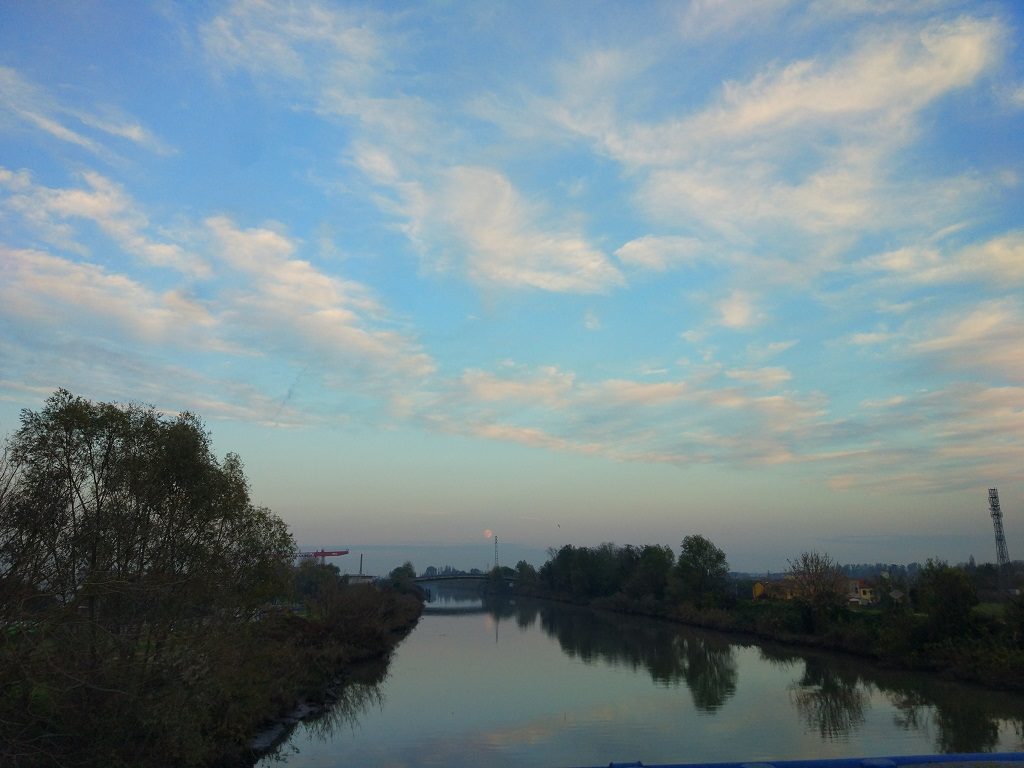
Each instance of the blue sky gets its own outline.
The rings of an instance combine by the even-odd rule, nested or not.
[[[480,545],[482,566],[492,556],[482,530],[535,552],[559,544],[677,542],[701,532],[724,547],[734,568],[780,568],[803,549],[826,550],[847,561],[994,558],[986,488],[1000,487],[1011,557],[1024,557],[1024,16],[1019,2],[816,0],[644,3],[284,3],[240,0],[220,3],[7,2],[0,13],[0,433],[15,430],[21,408],[37,408],[57,386],[100,400],[135,400],[204,416],[219,451],[243,455],[256,499],[283,515],[301,543],[331,545]]]

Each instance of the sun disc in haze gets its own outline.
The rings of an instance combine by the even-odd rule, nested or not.
[[[493,534],[493,531],[489,529],[485,529],[483,533],[484,537],[488,539],[492,538]]]

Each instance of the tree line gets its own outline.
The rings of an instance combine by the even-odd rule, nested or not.
[[[682,538],[678,554],[664,545],[622,546],[606,543],[592,547],[565,546],[549,550],[549,559],[536,572],[526,562],[518,565],[519,590],[621,612],[652,615],[720,629],[747,632],[769,638],[848,651],[915,668],[936,670],[995,687],[1024,689],[1024,597],[993,591],[991,567],[970,565],[956,566],[934,558],[913,569],[878,570],[878,577],[870,586],[875,598],[862,605],[851,602],[851,580],[842,566],[826,553],[804,551],[790,560],[788,570],[764,592],[766,599],[754,600],[752,579],[731,579],[725,553],[706,537],[695,534]],[[1006,582],[1020,581],[1020,573],[1004,574]],[[979,605],[979,593],[999,601]]]
[[[711,607],[727,601],[729,596],[728,565],[724,552],[703,536],[691,535],[683,538],[678,559],[669,547],[660,545],[618,546],[608,543],[595,547],[575,547],[568,545],[549,551],[550,559],[539,569],[537,579],[550,590],[589,600],[619,596],[628,599],[655,604],[663,600],[678,601],[685,600],[699,607]]]

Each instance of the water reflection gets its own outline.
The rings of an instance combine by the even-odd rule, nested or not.
[[[515,620],[518,627],[522,630],[528,629],[538,621],[539,609],[537,603],[531,602],[518,604],[515,616]]]
[[[864,710],[870,706],[870,687],[862,682],[859,676],[849,674],[849,670],[837,669],[828,665],[823,658],[804,658],[804,669],[800,679],[790,686],[790,698],[809,730],[817,730],[821,738],[832,741],[845,740],[864,723]]]
[[[935,752],[984,752],[1006,747],[1007,733],[1024,733],[1024,700],[1021,696],[967,688],[929,676],[875,667],[868,660],[776,645],[760,645],[719,634],[641,618],[600,612],[554,603],[445,590],[433,592],[426,613],[444,616],[481,613],[493,620],[495,641],[501,640],[490,659],[508,658],[504,643],[514,647],[518,636],[542,632],[555,641],[562,654],[590,665],[619,667],[640,673],[662,688],[686,688],[697,714],[721,719],[723,726],[746,710],[752,694],[764,696],[764,720],[805,732],[812,741],[847,742],[858,736],[861,751],[891,720],[897,729],[924,737]],[[348,685],[327,715],[303,727],[323,741],[344,730],[354,731],[357,720],[371,709],[383,706],[380,685],[387,668],[381,664],[377,671]],[[566,725],[563,713],[554,719],[540,707],[535,716],[525,704],[518,719],[500,719],[490,724],[487,738],[478,745],[481,750],[511,749],[557,740]],[[527,698],[531,686],[544,688],[520,662],[514,671]],[[459,727],[452,739],[468,755],[474,737]],[[443,754],[443,737],[430,742],[433,757]],[[520,689],[510,684],[497,699],[514,698]],[[606,707],[597,719],[610,725],[614,717]],[[421,754],[412,742],[404,747],[412,756]],[[746,682],[742,695],[738,694],[741,671]],[[764,665],[774,670],[766,675]]]
[[[490,613],[487,607],[479,600],[451,601],[436,601],[425,606],[424,613],[430,615],[440,615],[485,614]]]
[[[706,712],[715,712],[729,698],[735,693],[738,673],[735,658],[730,645],[720,639],[709,637],[682,638],[686,662],[685,677],[697,709]]]
[[[472,587],[468,588],[443,584],[437,585],[432,584],[424,590],[425,596],[424,612],[433,615],[453,615],[473,613],[489,613],[492,609],[485,604],[479,590]]]
[[[979,690],[976,695],[965,695],[964,687],[943,682],[929,676],[874,667],[867,661],[845,656],[810,652],[798,653],[789,648],[769,645],[758,648],[761,659],[776,667],[793,669],[789,700],[806,729],[829,741],[845,741],[862,727],[875,695],[898,709],[897,726],[929,735],[937,753],[994,751],[999,742],[1001,720],[1024,732],[1024,706],[1019,696]],[[539,614],[542,630],[557,639],[564,653],[572,657],[643,669],[658,683],[669,685],[685,683],[699,712],[717,713],[737,689],[738,667],[734,649],[753,645],[711,632],[630,617],[577,609],[565,605],[527,602],[512,604],[485,601],[495,616],[506,615],[512,610],[521,611],[526,626]]]
[[[989,752],[994,750],[999,741],[999,724],[973,697],[953,696],[943,701],[941,705],[931,703],[920,691],[909,690],[893,692],[892,699],[900,713],[893,720],[899,727],[926,732],[935,731],[936,749],[940,752]],[[1014,725],[1019,735],[1024,720],[1017,717]]]
[[[361,716],[372,707],[380,708],[384,702],[381,685],[387,674],[388,665],[386,661],[368,663],[362,666],[339,688],[334,691],[335,698],[330,707],[317,717],[303,721],[303,727],[308,734],[320,741],[327,741],[343,728],[354,730]]]
[[[894,724],[902,730],[919,732],[930,738],[936,753],[977,753],[994,751],[1000,742],[1000,723],[1005,722],[1017,731],[1019,743],[1024,732],[1024,706],[1019,695],[972,688],[942,680],[934,676],[881,668],[852,657],[812,652],[796,653],[790,648],[768,645],[759,648],[760,658],[778,668],[790,668],[799,673],[789,688],[791,701],[807,727],[827,740],[846,740],[864,724],[866,712],[875,696],[895,707]],[[1024,747],[1021,741],[1015,749]]]
[[[610,664],[645,670],[655,682],[665,685],[678,685],[684,681],[691,693],[695,707],[700,711],[709,713],[717,710],[735,693],[738,673],[732,646],[725,638],[708,633],[693,633],[673,625],[618,615],[573,609],[565,606],[544,604],[538,609],[542,630],[557,639],[564,653],[591,663],[600,660]]]
[[[384,703],[382,684],[387,677],[389,658],[364,662],[351,669],[345,681],[339,681],[329,692],[330,704],[318,713],[290,727],[285,736],[291,738],[296,728],[300,728],[310,740],[326,743],[337,737],[344,730],[354,731],[363,715],[371,708],[381,708]],[[288,741],[282,738],[268,751],[258,753],[259,765],[271,765],[289,762],[289,753],[298,754],[298,749],[288,747]]]

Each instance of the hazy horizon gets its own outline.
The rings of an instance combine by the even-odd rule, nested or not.
[[[342,573],[355,574],[359,572],[360,555],[363,554],[363,573],[374,576],[386,576],[390,571],[406,562],[411,562],[419,575],[428,567],[444,568],[449,565],[460,570],[469,571],[475,568],[485,572],[493,566],[494,556],[493,544],[485,541],[481,544],[433,545],[399,544],[340,544],[300,543],[300,551],[314,551],[318,549],[350,549],[350,554],[343,556],[326,558],[326,562],[337,565]],[[923,564],[929,557],[945,560],[953,564],[966,563],[972,555],[978,564],[995,563],[994,544],[986,550],[987,541],[977,541],[981,548],[961,556],[943,557],[933,554],[919,558],[856,557],[857,547],[837,542],[828,551],[840,565],[867,564],[908,565],[913,562]],[[522,546],[513,543],[499,545],[499,565],[513,567],[522,559],[538,568],[548,560],[548,549]],[[782,573],[789,569],[789,560],[795,560],[805,550],[795,549],[788,557],[776,562],[758,561],[754,558],[737,562],[726,553],[731,571],[750,573]],[[671,547],[678,557],[680,543],[623,541],[610,543],[621,545],[660,544]],[[556,550],[568,542],[551,546]],[[846,557],[836,556],[840,552],[849,553]],[[599,542],[575,546],[595,546]],[[952,551],[953,547],[944,547],[938,546]],[[864,552],[872,551],[865,547]]]

